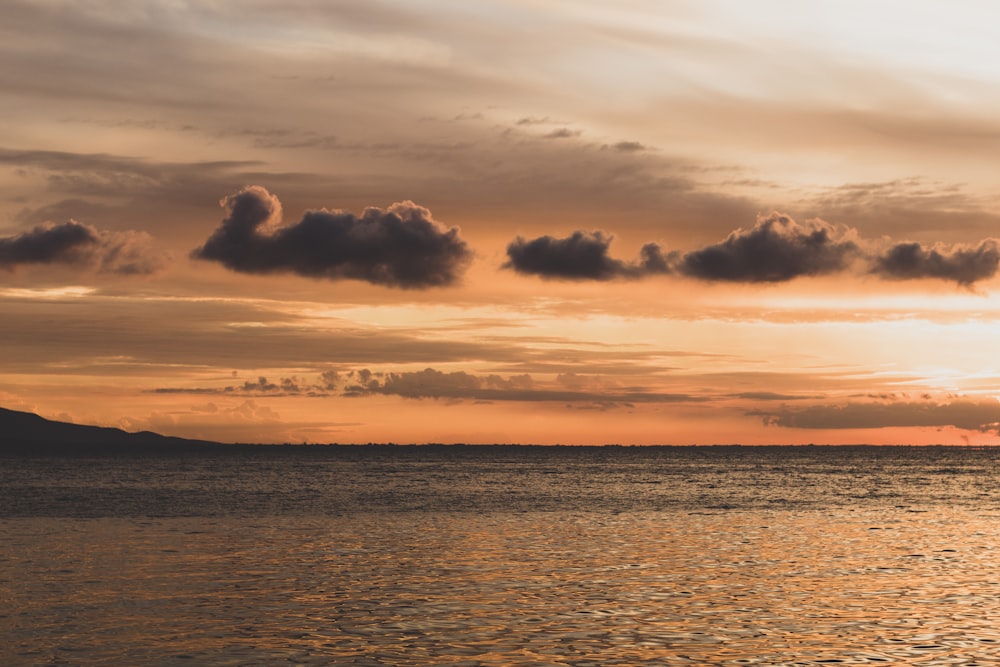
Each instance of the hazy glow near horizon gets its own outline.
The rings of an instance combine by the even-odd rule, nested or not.
[[[1000,368],[991,355],[1000,326],[996,106],[1000,101],[1000,10],[982,3],[645,1],[427,3],[401,0],[356,4],[11,1],[0,7],[0,97],[7,121],[0,129],[0,405],[56,418],[228,441],[647,443],[995,443],[1000,419]]]

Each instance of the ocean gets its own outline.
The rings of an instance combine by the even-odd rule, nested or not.
[[[110,454],[0,456],[0,665],[447,665],[459,667],[541,665],[985,665],[1000,662],[1000,452],[994,449],[891,447],[483,447],[467,446],[251,447],[172,451],[163,448]]]

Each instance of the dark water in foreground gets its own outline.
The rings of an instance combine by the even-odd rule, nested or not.
[[[0,665],[815,665],[987,665],[1000,660],[1000,451],[939,448],[461,448],[271,448],[109,457],[0,457]]]

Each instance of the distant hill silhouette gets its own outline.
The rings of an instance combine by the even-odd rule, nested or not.
[[[29,452],[55,450],[62,451],[74,450],[92,452],[103,450],[170,447],[178,448],[222,446],[218,443],[165,436],[147,431],[132,433],[116,428],[81,425],[49,420],[36,414],[0,408],[0,451],[11,452]]]

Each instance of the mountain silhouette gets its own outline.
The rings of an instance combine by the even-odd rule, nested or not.
[[[215,446],[220,443],[167,436],[147,431],[132,433],[116,428],[81,425],[45,419],[37,414],[0,408],[0,450],[9,452],[66,451],[92,452],[100,450],[110,450],[141,448],[159,448],[163,447],[180,448]]]

